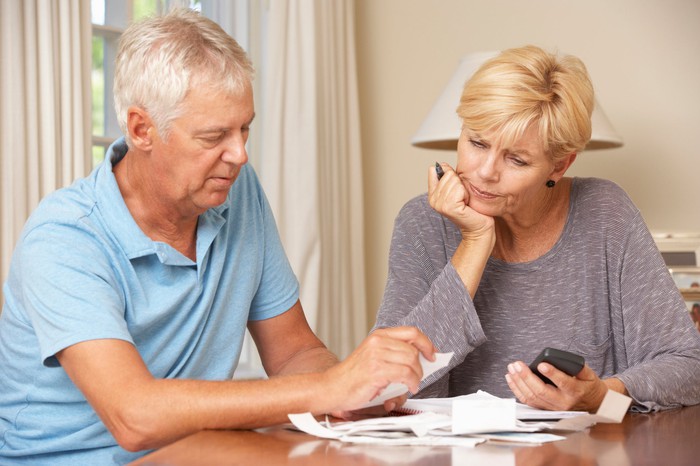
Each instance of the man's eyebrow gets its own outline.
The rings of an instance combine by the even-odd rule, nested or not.
[[[200,135],[214,133],[223,133],[227,132],[231,129],[227,127],[209,127],[207,128],[203,128],[198,130],[193,133],[196,135]]]
[[[211,127],[206,127],[198,130],[193,134],[198,135],[212,133],[224,133],[230,131],[231,129],[230,127],[220,126],[213,126]],[[250,119],[243,125],[247,126],[251,125],[255,117],[255,112]]]

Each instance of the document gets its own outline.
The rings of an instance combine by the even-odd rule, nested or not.
[[[453,398],[408,400],[408,409],[416,412],[411,414],[373,418],[356,421],[331,422],[327,416],[324,422],[320,422],[310,413],[290,414],[289,419],[297,429],[317,437],[355,443],[376,443],[390,445],[451,445],[474,446],[486,440],[496,440],[534,444],[556,441],[566,438],[550,431],[579,431],[599,422],[617,423],[622,420],[631,402],[631,398],[609,390],[596,415],[583,412],[552,412],[542,413],[538,410],[516,403],[514,399],[502,399],[482,391],[472,394]]]

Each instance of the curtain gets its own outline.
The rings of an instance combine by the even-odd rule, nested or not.
[[[367,326],[364,276],[362,190],[359,119],[354,40],[354,6],[352,0],[271,0],[268,4],[264,41],[265,47],[260,87],[262,91],[261,128],[262,133],[258,163],[262,182],[271,204],[287,254],[301,284],[301,300],[310,324],[319,337],[342,359],[366,336]]]
[[[13,248],[28,216],[44,196],[86,174],[90,166],[90,101],[91,25],[89,0],[1,0],[0,6],[0,278],[5,281]]]

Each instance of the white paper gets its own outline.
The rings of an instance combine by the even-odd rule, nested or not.
[[[474,447],[478,444],[486,441],[486,439],[473,437],[457,437],[435,436],[414,437],[388,438],[361,436],[347,436],[340,439],[343,442],[388,445],[439,446],[453,446]]]
[[[344,435],[342,432],[338,432],[327,428],[322,425],[316,420],[312,414],[307,412],[308,413],[289,414],[288,417],[294,426],[300,430],[308,434],[323,438],[333,439],[337,439]]]
[[[382,405],[387,400],[403,395],[409,391],[406,385],[399,383],[391,383],[380,392],[377,396],[367,403],[363,405],[360,409]],[[423,380],[438,370],[447,366],[454,353],[451,352],[447,353],[435,353],[435,361],[428,361],[421,353],[419,356],[420,363],[423,371],[423,376],[421,380]]]
[[[346,436],[369,434],[376,432],[404,432],[416,436],[423,436],[436,429],[450,428],[451,420],[449,416],[428,412],[409,416],[395,416],[371,418],[353,422],[349,421],[332,424],[330,422],[320,423],[310,413],[298,414],[290,414],[289,418],[293,425],[302,431],[323,438],[340,438]]]
[[[487,438],[520,443],[541,443],[560,440],[565,437],[539,432],[548,429],[576,431],[581,430],[598,422],[621,422],[631,402],[630,398],[613,391],[609,391],[596,414],[579,413],[573,417],[566,417],[556,422],[525,422],[517,419],[518,411],[515,400],[495,397],[482,391],[472,394],[453,398],[421,400],[422,406],[437,406],[442,413],[428,411],[413,415],[373,418],[352,422],[339,422],[332,424],[326,419],[325,423],[318,422],[310,413],[288,415],[289,419],[299,430],[318,437],[357,443],[372,443],[388,445],[454,445],[473,446]],[[444,414],[447,406],[451,407],[451,414]],[[569,412],[559,412],[563,415]]]
[[[523,443],[537,445],[555,441],[564,440],[566,437],[556,435],[547,433],[532,433],[510,432],[502,432],[500,433],[480,434],[476,434],[475,437],[491,440],[496,440],[501,442],[518,443]]]
[[[452,406],[455,401],[462,399],[476,399],[480,400],[497,399],[501,399],[481,390],[480,390],[471,394],[448,398],[408,399],[404,405],[397,410],[400,412],[407,412],[414,413],[428,411],[445,414],[452,414]],[[584,411],[553,411],[534,408],[521,403],[516,402],[516,418],[519,420],[525,420],[532,421],[536,420],[547,421],[555,421],[566,418],[590,414]]]
[[[631,403],[632,399],[625,395],[619,393],[609,389],[595,415],[587,414],[561,420],[554,424],[552,429],[561,430],[579,431],[598,423],[618,423],[622,421]]]
[[[452,433],[457,435],[462,434],[469,434],[489,432],[505,432],[517,430],[516,421],[516,408],[514,399],[471,399],[463,398],[454,401],[452,408]]]

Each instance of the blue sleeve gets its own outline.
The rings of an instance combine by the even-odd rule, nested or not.
[[[272,212],[267,199],[252,168],[247,169],[256,188],[263,228],[262,234],[264,239],[262,263],[262,274],[259,287],[252,301],[249,320],[262,320],[277,316],[289,310],[299,299],[299,284],[285,253]]]
[[[14,267],[8,280],[14,297],[25,311],[34,328],[39,342],[41,358],[45,365],[53,366],[58,364],[53,356],[62,349],[82,341],[106,338],[122,339],[133,343],[124,318],[124,299],[116,285],[117,279],[110,265],[109,257],[89,233],[76,226],[63,224],[44,224],[28,232],[18,245],[13,262]]]

